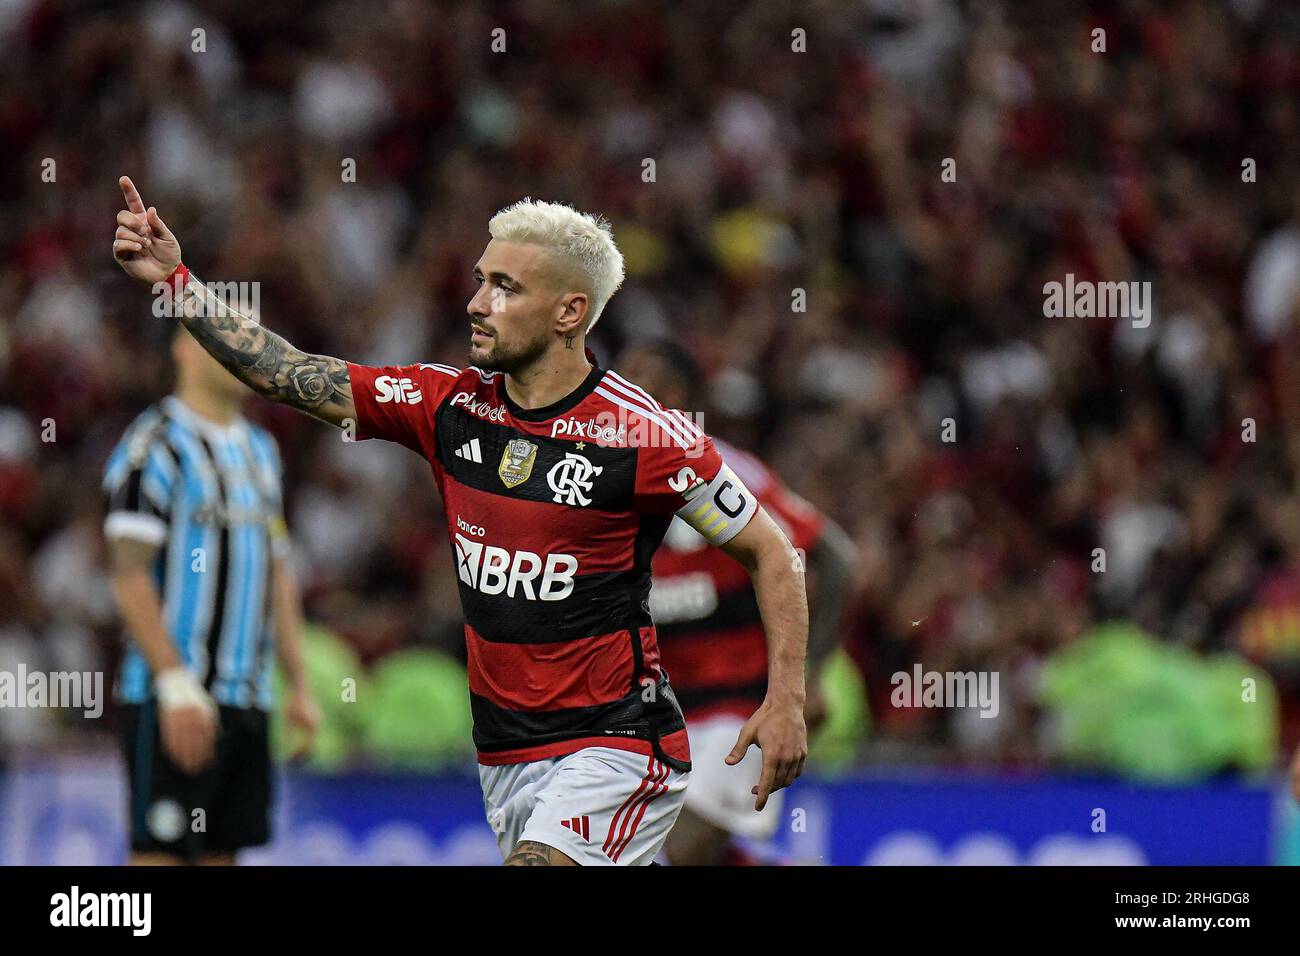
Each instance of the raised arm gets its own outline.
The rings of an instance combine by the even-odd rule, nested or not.
[[[230,372],[262,396],[296,408],[340,428],[356,417],[347,363],[337,358],[306,353],[292,346],[280,336],[262,327],[258,321],[229,307],[182,267],[179,243],[152,207],[146,208],[134,184],[125,175],[118,180],[128,207],[118,212],[113,256],[129,276],[152,286],[172,284],[167,294],[180,290],[174,311],[193,337]]]

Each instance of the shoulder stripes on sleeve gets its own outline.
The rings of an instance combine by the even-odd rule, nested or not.
[[[646,392],[613,372],[608,372],[595,391],[604,398],[625,409],[639,414],[653,422],[679,446],[684,449],[690,448],[703,438],[703,433],[684,413],[674,410],[666,410]]]
[[[461,370],[457,369],[453,367],[437,363],[421,363],[418,367],[435,370],[457,379],[462,374]]]

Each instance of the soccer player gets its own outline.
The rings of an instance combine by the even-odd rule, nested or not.
[[[741,725],[764,695],[767,666],[762,616],[748,575],[743,568],[681,520],[674,520],[653,562],[651,608],[657,627],[663,661],[685,715],[695,767],[683,810],[666,843],[666,856],[672,865],[746,865],[754,861],[732,838],[770,839],[781,819],[781,794],[775,794],[761,813],[746,798],[754,767],[751,753],[734,766],[724,761]],[[818,669],[840,642],[842,619],[857,553],[850,539],[838,526],[793,492],[757,458],[714,439],[719,451],[806,559],[811,578],[808,651],[809,693],[806,717],[810,728],[822,718]],[[631,347],[617,362],[620,371],[641,383],[671,407],[704,410],[701,370],[691,354],[673,341],[658,340]]]
[[[487,816],[508,865],[650,864],[679,812],[691,765],[684,719],[662,669],[649,605],[651,558],[675,514],[750,569],[770,644],[767,694],[741,730],[728,759],[737,762],[755,743],[762,751],[762,770],[750,790],[758,808],[800,774],[806,754],[804,670],[808,616],[802,572],[792,545],[704,435],[686,417],[663,407],[639,387],[597,365],[584,340],[623,279],[623,262],[606,223],[564,205],[525,200],[499,212],[487,225],[491,238],[473,271],[478,288],[468,303],[469,369],[432,363],[373,368],[299,351],[273,333],[229,310],[182,265],[178,241],[123,176],[127,208],[119,212],[114,254],[128,274],[178,296],[182,324],[227,368],[261,394],[365,437],[397,441],[427,459],[442,496],[464,612],[474,733]]]
[[[131,861],[134,865],[233,864],[237,850],[267,842],[271,778],[267,713],[272,705],[272,659],[278,650],[292,689],[286,715],[303,733],[305,750],[320,718],[307,687],[299,640],[301,605],[287,558],[287,534],[282,516],[280,464],[273,438],[238,415],[248,391],[178,326],[171,340],[178,382],[173,392],[135,418],[108,460],[104,484],[109,506],[105,523],[116,602],[131,639],[116,684],[128,772]]]

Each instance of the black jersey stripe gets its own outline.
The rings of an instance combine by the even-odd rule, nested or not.
[[[747,585],[718,595],[716,608],[705,616],[696,619],[656,621],[657,633],[662,641],[686,639],[701,634],[712,633],[762,625],[761,611],[753,587]]]
[[[537,644],[580,640],[624,630],[630,627],[651,627],[653,622],[645,606],[650,588],[650,574],[644,571],[622,571],[575,576],[572,594],[560,601],[546,602],[521,599],[518,590],[513,598],[506,592],[488,595],[460,580],[460,591],[465,620],[484,640],[496,643]],[[533,583],[535,592],[541,579]]]
[[[206,640],[207,655],[206,670],[203,683],[206,689],[210,690],[217,677],[220,642],[225,617],[230,558],[229,522],[226,517],[228,504],[227,491],[222,471],[207,437],[196,433],[196,437],[211,466],[216,482],[220,515],[219,549],[212,615]]]
[[[439,463],[447,478],[473,490],[520,501],[545,502],[562,505],[579,504],[586,509],[624,514],[632,510],[638,460],[638,449],[604,446],[595,443],[531,434],[504,424],[484,420],[445,402],[436,412],[436,438]],[[580,492],[587,505],[563,491],[557,492],[548,479],[554,469],[563,463],[568,455],[579,455],[601,471],[588,477],[590,489]],[[511,487],[501,478],[501,468],[510,442],[518,439],[526,441],[537,448],[527,479]],[[479,441],[482,457],[481,463],[457,456],[455,452],[475,439]]]
[[[518,711],[501,707],[486,698],[471,692],[471,707],[474,724],[473,736],[477,750],[486,753],[536,746],[579,737],[600,736],[653,740],[685,728],[685,723],[680,708],[665,679],[661,679],[655,694],[645,695],[642,687],[611,703],[543,711]]]
[[[681,707],[688,712],[699,710],[723,701],[745,701],[758,706],[766,696],[767,684],[765,680],[737,684],[712,684],[700,686],[674,687],[676,696]]]

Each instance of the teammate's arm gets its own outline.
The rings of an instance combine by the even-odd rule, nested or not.
[[[186,283],[178,309],[180,320],[199,343],[236,377],[262,396],[298,409],[339,427],[356,416],[347,362],[340,359],[302,352],[252,319],[232,310],[195,279]],[[152,207],[146,208],[135,186],[125,175],[118,180],[128,207],[118,212],[113,255],[130,277],[152,285],[169,280],[182,260],[179,243]]]
[[[212,760],[217,732],[216,708],[211,699],[187,671],[176,646],[167,633],[163,616],[162,601],[152,574],[159,551],[159,546],[126,537],[111,537],[108,542],[111,565],[112,590],[122,618],[153,673],[158,694],[160,723],[164,751],[187,773],[196,774]]]
[[[858,559],[858,551],[850,538],[839,526],[827,520],[816,543],[807,551],[807,567],[813,578],[808,643],[808,662],[810,674],[817,674],[821,666],[841,642],[843,617],[848,597],[853,571]]]
[[[301,631],[303,619],[300,590],[290,562],[286,556],[276,556],[272,566],[273,610],[276,628],[277,656],[286,676],[289,692],[285,713],[288,722],[303,731],[303,741],[293,754],[295,758],[305,756],[311,749],[320,719],[320,711],[311,693],[302,651]]]
[[[802,771],[807,754],[807,735],[804,717],[805,695],[805,660],[808,638],[808,610],[802,561],[792,545],[766,511],[760,508],[742,530],[721,547],[726,553],[746,567],[752,579],[766,633],[769,668],[767,694],[762,704],[745,724],[726,762],[735,766],[753,743],[762,750],[763,766],[760,779],[752,791],[756,796],[755,810],[762,810],[772,792],[790,785]]]

